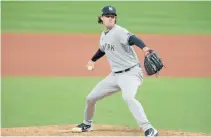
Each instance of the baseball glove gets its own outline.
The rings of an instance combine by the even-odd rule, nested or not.
[[[144,62],[144,66],[146,71],[148,75],[155,75],[153,74],[159,73],[164,66],[162,61],[160,57],[154,52],[156,51],[151,50],[150,49],[146,55],[145,54]]]

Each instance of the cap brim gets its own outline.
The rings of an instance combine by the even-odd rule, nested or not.
[[[102,14],[102,16],[107,15],[113,15],[117,16],[117,14],[113,13],[104,13],[106,14]]]

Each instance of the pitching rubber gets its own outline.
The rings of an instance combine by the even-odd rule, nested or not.
[[[77,128],[72,128],[72,132],[75,133],[81,133],[82,131],[82,129],[80,128],[75,127]]]

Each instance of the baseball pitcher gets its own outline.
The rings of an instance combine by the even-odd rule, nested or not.
[[[111,67],[111,71],[109,75],[95,86],[89,94],[86,99],[86,104],[84,118],[83,122],[71,130],[74,132],[88,132],[92,130],[92,120],[94,115],[96,102],[101,99],[118,91],[121,91],[123,99],[128,106],[132,114],[144,132],[145,136],[157,136],[158,132],[152,125],[147,118],[142,105],[140,103],[135,97],[138,89],[143,83],[143,71],[139,63],[139,61],[134,49],[133,45],[139,46],[138,47],[143,50],[145,57],[145,65],[147,72],[150,70],[149,76],[156,73],[162,68],[162,64],[159,59],[155,52],[144,44],[144,42],[135,35],[131,33],[126,29],[116,24],[117,20],[117,16],[116,9],[111,6],[105,6],[101,12],[101,16],[98,17],[98,23],[103,24],[104,30],[101,34],[99,44],[99,48],[96,53],[87,64],[88,69],[94,69],[94,65],[96,61],[105,55]]]

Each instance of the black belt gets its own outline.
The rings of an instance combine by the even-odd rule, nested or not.
[[[116,73],[121,73],[129,71],[134,67],[140,64],[137,64],[135,65],[130,68],[120,71],[114,72],[114,73],[118,74]]]

